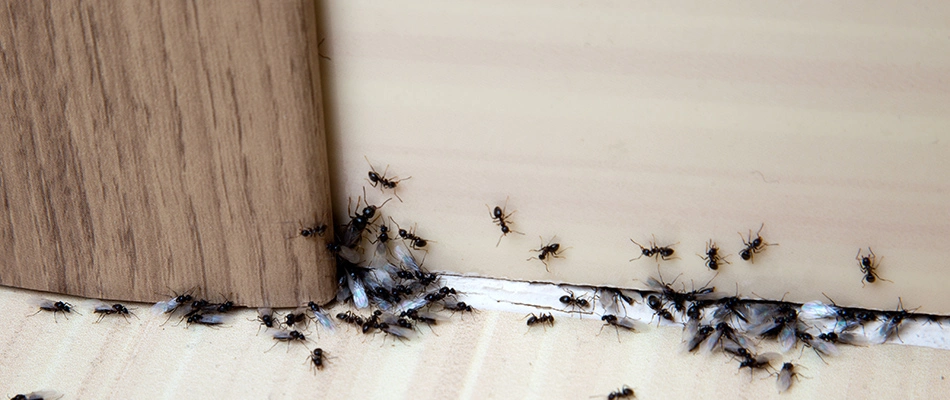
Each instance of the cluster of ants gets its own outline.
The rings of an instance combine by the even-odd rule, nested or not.
[[[895,311],[876,311],[839,306],[829,299],[830,304],[815,301],[802,304],[781,301],[746,299],[717,292],[707,285],[697,290],[674,289],[674,283],[665,283],[652,277],[647,280],[648,290],[631,290],[602,287],[589,294],[579,296],[570,290],[558,299],[566,313],[578,312],[590,313],[595,310],[595,302],[599,302],[603,308],[602,327],[613,327],[618,333],[622,331],[636,332],[644,330],[646,324],[626,316],[626,306],[636,304],[635,294],[652,311],[654,320],[683,325],[683,351],[689,353],[706,353],[721,352],[737,362],[740,369],[765,370],[777,378],[776,383],[779,393],[788,390],[793,380],[799,378],[798,365],[786,361],[776,370],[775,364],[782,356],[778,353],[757,353],[757,345],[763,340],[776,340],[784,353],[800,347],[812,349],[820,359],[838,354],[837,345],[867,345],[873,343],[883,343],[896,337],[900,340],[900,329],[904,321],[914,319],[939,323],[943,316],[918,313],[904,309],[901,301]],[[554,326],[554,317],[551,313],[533,314],[526,316],[528,326]]]
[[[676,289],[663,281],[648,279],[649,290],[600,288],[590,296],[576,296],[572,291],[558,299],[568,312],[591,310],[598,299],[605,310],[601,318],[604,327],[613,327],[618,331],[641,331],[646,324],[625,316],[626,306],[637,302],[629,293],[637,293],[658,320],[682,323],[684,327],[684,351],[723,352],[738,362],[739,369],[768,370],[776,376],[779,391],[785,391],[799,375],[793,362],[785,362],[778,371],[771,365],[781,356],[776,353],[756,353],[755,339],[776,339],[786,352],[797,347],[810,348],[821,358],[837,354],[837,344],[863,345],[870,341],[856,330],[877,322],[876,340],[881,343],[897,336],[903,320],[922,318],[937,322],[941,316],[913,313],[899,305],[897,311],[871,311],[815,302],[801,304],[725,296],[710,286],[690,291]],[[325,249],[335,257],[339,279],[338,303],[351,303],[356,309],[373,309],[366,316],[348,310],[335,316],[339,323],[352,326],[361,334],[381,333],[400,340],[413,339],[422,324],[430,328],[446,318],[439,312],[472,313],[475,309],[459,299],[459,292],[442,284],[440,276],[423,268],[412,251],[425,251],[430,241],[418,236],[414,229],[402,229],[390,215],[397,236],[391,235],[392,229],[380,220],[379,211],[391,198],[378,205],[369,204],[364,187],[363,196],[357,199],[355,212],[348,211],[347,221],[339,225],[333,238],[325,241]],[[264,328],[277,330],[271,335],[275,344],[310,341],[303,332],[311,319],[328,330],[334,330],[334,322],[320,306],[311,301],[304,306],[279,316],[271,308],[259,308],[256,321]],[[187,291],[152,306],[154,313],[176,316],[188,325],[216,326],[225,322],[225,316],[235,308],[231,300],[217,303],[195,298]],[[754,263],[754,256],[777,243],[767,243],[761,236],[764,223],[753,238],[751,231],[738,254],[744,260]],[[632,240],[640,249],[640,256],[630,261],[646,257],[660,261],[674,258],[674,245],[658,246],[655,239],[646,247]],[[856,257],[864,277],[862,282],[872,283],[879,279],[875,254],[869,247],[867,256],[859,250]],[[489,208],[492,220],[502,231],[497,244],[514,229],[506,206]],[[412,177],[398,179],[379,174],[372,166],[367,179],[372,186],[395,193],[399,183]],[[709,269],[714,270],[728,263],[717,244],[710,240],[702,258]],[[123,304],[102,304],[95,305],[93,312],[101,319],[111,315],[127,317],[134,316]],[[561,245],[552,240],[534,251],[547,269],[549,259],[560,257]],[[75,311],[71,304],[61,301],[41,300],[38,311],[68,314]],[[299,237],[315,240],[326,236],[328,225],[320,224],[299,229]],[[555,320],[551,312],[527,315],[527,326],[554,326]],[[324,350],[316,347],[308,355],[311,368],[322,369],[327,358]],[[610,393],[608,399],[634,398],[633,390],[625,385],[620,389]]]

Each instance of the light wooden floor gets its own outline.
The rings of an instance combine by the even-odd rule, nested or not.
[[[938,398],[950,388],[950,352],[902,345],[842,348],[842,354],[823,365],[811,351],[786,356],[808,368],[801,373],[811,378],[795,383],[789,393],[778,396],[773,379],[760,372],[751,382],[747,371],[738,374],[735,363],[720,355],[705,356],[679,353],[680,330],[673,327],[657,327],[646,333],[619,335],[609,330],[600,331],[599,321],[559,318],[554,328],[527,330],[521,314],[491,311],[455,318],[410,342],[396,342],[381,335],[365,336],[341,325],[335,334],[308,332],[313,340],[308,346],[274,347],[266,332],[257,333],[254,311],[246,310],[237,313],[228,327],[217,328],[176,326],[174,321],[161,325],[165,318],[152,316],[145,305],[137,305],[138,320],[109,319],[97,324],[84,300],[69,299],[84,315],[72,315],[68,320],[45,313],[26,318],[34,309],[30,302],[38,293],[0,287],[0,351],[0,381],[4,395],[50,388],[66,394],[64,399],[175,398],[313,398],[316,393],[325,398],[501,398],[580,399],[607,394],[625,384],[635,389],[639,398],[796,398],[840,398],[873,396],[880,398]],[[332,357],[324,370],[314,373],[306,363],[309,350],[319,345]]]

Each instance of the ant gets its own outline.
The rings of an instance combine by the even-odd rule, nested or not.
[[[706,261],[706,265],[709,269],[714,270],[718,270],[719,266],[723,263],[730,263],[722,257],[719,253],[719,248],[715,242],[710,239],[707,243],[706,248],[705,257],[700,255],[701,258]]]
[[[295,324],[299,325],[302,323],[306,326],[307,317],[304,312],[296,313],[290,312],[284,316],[284,325],[292,328]]]
[[[626,385],[625,385],[620,389],[612,392],[608,394],[607,399],[610,400],[629,398],[636,398],[634,391]]]
[[[402,239],[410,241],[410,247],[417,250],[426,247],[428,241],[414,234],[414,228],[408,231],[401,228],[390,216],[390,220],[397,225],[398,230],[398,234]]]
[[[98,305],[94,309],[94,313],[100,314],[98,319],[97,319],[96,323],[100,322],[105,316],[114,314],[121,315],[128,320],[128,316],[130,315],[134,316],[135,314],[130,312],[124,305],[117,303],[110,306],[110,305],[103,303]]]
[[[55,320],[56,313],[63,313],[64,317],[68,319],[67,313],[75,312],[79,315],[78,311],[75,311],[73,305],[67,302],[62,301],[58,301],[54,302],[50,300],[44,299],[38,303],[39,310],[30,316],[37,314],[42,311],[49,311],[54,313],[54,322]]]
[[[559,301],[566,306],[570,306],[574,308],[588,309],[591,305],[585,296],[576,297],[574,293],[570,290],[564,289],[570,295],[564,295],[559,298]]]
[[[381,329],[381,324],[379,323],[379,319],[383,312],[379,310],[375,310],[369,318],[365,319],[361,326],[362,333],[366,334],[370,333],[374,329]]]
[[[322,370],[324,366],[325,355],[323,350],[320,348],[315,348],[308,357],[308,359],[311,363],[311,367],[316,370],[317,369]]]
[[[873,283],[878,279],[890,282],[892,282],[888,280],[880,277],[875,271],[878,266],[876,256],[869,246],[868,250],[870,255],[864,256],[861,255],[863,249],[859,249],[855,259],[859,261],[859,265],[861,272],[865,274],[862,280],[862,287],[864,287],[865,283]]]
[[[495,206],[493,210],[490,210],[490,214],[494,223],[500,226],[502,233],[497,242],[496,247],[500,244],[501,239],[511,232],[523,234],[510,228],[508,225],[511,224],[510,218],[516,211],[506,214],[506,209],[508,201],[508,197],[506,197],[505,207],[501,207]],[[486,203],[486,208],[490,207]]]
[[[265,307],[263,308],[258,308],[258,316],[256,320],[260,322],[260,325],[269,328],[274,328],[275,323],[279,325],[279,321],[274,319],[273,310],[270,308]]]
[[[910,312],[902,307],[902,300],[899,296],[899,303],[897,311],[890,311],[884,312],[883,322],[877,331],[881,339],[880,343],[884,343],[891,337],[895,335],[902,341],[899,335],[899,328],[903,320],[910,317]],[[915,309],[910,311],[915,311]]]
[[[418,310],[414,309],[409,309],[411,310],[404,311],[400,313],[400,317],[408,318],[414,321],[420,322],[429,325],[436,325],[438,321],[434,318],[426,314],[420,314]]]
[[[789,362],[783,363],[782,369],[778,373],[772,374],[777,376],[776,386],[780,394],[781,393],[786,391],[790,388],[793,378],[800,380],[799,376],[802,375],[795,371],[795,365]]]
[[[350,311],[346,311],[345,313],[339,313],[335,316],[340,320],[350,324],[362,327],[364,321],[362,317]]]
[[[389,166],[388,164],[382,175],[376,172],[373,166],[364,154],[364,159],[370,164],[371,170],[368,174],[368,179],[373,187],[380,186],[381,190],[388,189],[393,190],[393,193],[400,202],[403,202],[396,192],[397,185],[402,181],[413,178],[411,176],[401,179],[395,178],[387,178],[386,176]]]
[[[388,199],[378,206],[368,204],[368,200],[363,200],[367,205],[360,212],[359,205],[362,199],[358,197],[357,204],[357,211],[354,216],[350,216],[350,222],[346,225],[346,229],[342,245],[348,247],[353,247],[357,245],[362,237],[363,231],[374,221],[374,217],[378,209],[383,207],[392,198]],[[363,191],[364,199],[366,195],[364,186]]]
[[[391,239],[388,233],[390,229],[386,226],[381,224],[378,229],[379,233],[375,241],[371,240],[371,244],[384,243],[388,242]]]
[[[633,298],[623,293],[620,289],[612,288],[605,288],[600,289],[602,293],[606,292],[610,297],[611,303],[603,303],[605,307],[605,311],[619,311],[622,306],[623,309],[626,314],[626,307],[625,303],[630,305],[634,305],[635,301]],[[595,299],[599,297],[595,297]]]
[[[288,342],[288,350],[290,342],[298,341],[303,342],[307,340],[305,335],[295,330],[293,330],[288,332],[284,331],[275,332],[272,337],[276,341],[273,346],[266,351],[269,351],[280,342]]]
[[[533,249],[529,251],[539,252],[539,255],[535,257],[531,257],[527,259],[529,261],[536,258],[543,262],[547,271],[550,272],[548,265],[548,260],[551,258],[560,258],[560,243],[553,243],[557,236],[552,237],[551,241],[549,241],[547,245],[544,245],[543,238],[539,237],[542,244],[539,249]]]
[[[527,316],[526,324],[528,327],[540,324],[542,325],[546,324],[553,327],[555,320],[551,313],[542,313],[537,316],[532,313]]]
[[[478,310],[463,302],[458,302],[454,304],[445,304],[443,308],[450,310],[454,312],[467,312],[472,313]]]
[[[187,324],[197,324],[209,326],[219,325],[224,322],[223,317],[219,315],[205,315],[197,313],[189,315],[186,321]]]
[[[676,244],[660,247],[656,245],[655,235],[653,235],[653,241],[649,242],[651,247],[644,247],[632,239],[629,240],[641,248],[641,254],[639,257],[629,260],[632,261],[637,260],[645,256],[648,257],[652,257],[659,261],[659,259],[668,260],[672,258],[674,251],[671,247]]]
[[[744,239],[740,233],[738,233],[743,242],[746,247],[739,252],[740,257],[744,260],[754,263],[754,255],[763,251],[766,246],[779,245],[776,243],[768,243],[764,241],[760,234],[764,226],[764,222],[758,230],[754,239],[752,238],[751,229],[749,231],[748,240]]]
[[[310,238],[315,236],[315,235],[319,236],[323,236],[326,231],[328,227],[325,223],[317,226],[311,227],[307,227],[301,228],[300,232],[300,236],[302,236],[306,238]]]
[[[618,342],[620,341],[619,330],[622,329],[633,332],[637,332],[639,323],[627,317],[618,317],[612,314],[605,314],[600,318],[604,322],[598,335],[602,332],[603,328],[609,325],[615,328],[617,335]]]
[[[750,375],[753,374],[755,369],[761,369],[768,370],[772,369],[771,364],[771,357],[773,353],[755,356],[745,351],[744,359],[740,363],[739,369],[746,368],[750,368]],[[740,350],[745,350],[744,348]]]

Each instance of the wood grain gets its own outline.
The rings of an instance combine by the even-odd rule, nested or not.
[[[0,284],[91,297],[152,301],[172,292],[200,286],[209,297],[228,296],[240,304],[290,306],[308,299],[327,301],[333,294],[335,271],[321,241],[294,236],[301,226],[330,220],[329,183],[318,64],[315,12],[311,1],[258,2],[254,1],[70,1],[40,2],[4,1],[0,8],[0,188],[3,212],[0,216]]]

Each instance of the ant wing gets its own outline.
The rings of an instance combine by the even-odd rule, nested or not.
[[[637,332],[641,332],[646,330],[647,325],[639,321],[626,317],[619,317],[616,322],[616,325],[625,329]]]
[[[351,273],[347,275],[347,282],[349,290],[352,294],[354,305],[359,309],[364,309],[369,307],[369,301],[365,287],[362,281]]]
[[[779,373],[777,377],[776,383],[776,387],[780,394],[781,393],[785,392],[790,388],[792,381],[792,370],[787,368],[783,368]]]
[[[93,304],[93,308],[95,313],[109,313],[115,311],[112,306],[104,302],[97,300],[95,300]]]
[[[400,241],[393,241],[393,251],[398,260],[406,267],[415,272],[421,272],[421,268],[414,258],[412,254],[408,248]]]
[[[56,400],[60,399],[64,396],[56,391],[46,390],[36,391],[30,393],[26,395],[26,400]]]
[[[290,331],[283,330],[272,333],[272,337],[276,340],[285,341],[289,340],[293,340],[294,336],[293,335],[292,336]]]
[[[664,284],[652,277],[648,277],[647,281],[647,285],[653,290],[661,293],[667,290],[668,289],[667,285]]]
[[[411,339],[416,336],[415,331],[405,328],[391,324],[387,324],[387,326],[382,329],[385,332],[390,335],[404,339]]]
[[[169,313],[175,310],[179,305],[175,297],[165,301],[160,301],[154,304],[151,308],[151,312],[156,315],[165,314]]]
[[[702,344],[700,348],[701,352],[705,354],[710,354],[715,348],[717,344],[719,344],[723,331],[717,328]]]
[[[813,339],[810,343],[815,350],[825,355],[834,356],[839,354],[837,347],[831,342],[826,341],[818,339]]]
[[[311,310],[314,315],[314,317],[318,323],[328,330],[332,332],[336,329],[331,319],[328,315],[324,313],[319,311],[315,311]]]
[[[797,343],[797,338],[795,329],[790,326],[790,324],[786,324],[780,332],[778,336],[778,340],[782,348],[782,352],[787,352],[794,348]]]
[[[817,301],[813,301],[802,304],[800,315],[803,319],[825,319],[837,317],[838,313],[837,307],[827,305]]]
[[[200,319],[198,323],[206,325],[217,325],[221,324],[225,322],[225,316],[218,314],[212,315],[201,315]]]

